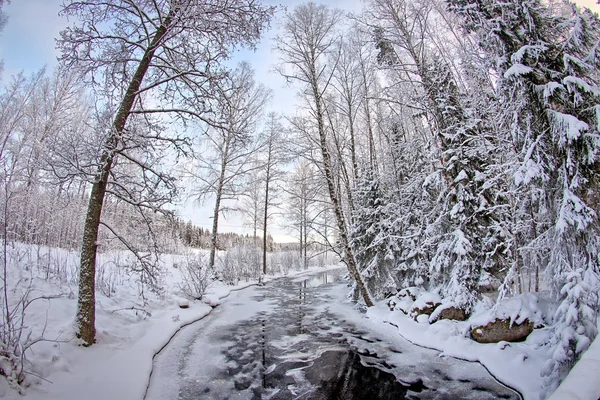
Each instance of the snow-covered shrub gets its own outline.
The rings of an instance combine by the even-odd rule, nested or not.
[[[554,334],[550,340],[551,348],[549,357],[542,370],[542,374],[545,378],[542,398],[547,397],[556,389],[581,355],[591,344],[590,337],[596,337],[597,331],[595,323],[597,316],[598,296],[594,289],[585,281],[583,268],[567,274],[566,282],[560,293],[564,298],[556,311],[554,318],[556,323],[553,328]]]
[[[271,262],[270,264],[272,272],[278,272],[286,275],[290,269],[300,269],[301,263],[301,257],[297,252],[293,251],[276,251],[270,255]]]
[[[34,334],[33,330],[26,321],[26,313],[32,303],[54,297],[49,294],[39,295],[34,293],[34,267],[28,264],[31,259],[29,249],[3,241],[3,249],[0,253],[0,266],[2,274],[2,292],[0,300],[0,375],[5,376],[9,385],[20,391],[26,377],[26,368],[31,367],[26,359],[26,352],[35,344],[43,340],[43,331],[39,334]],[[12,275],[16,272],[17,276]]]
[[[217,276],[227,284],[236,285],[239,281],[243,279],[247,281],[251,279],[258,279],[262,273],[261,252],[259,248],[247,246],[236,246],[225,252],[219,257],[217,265]]]
[[[204,254],[186,254],[185,261],[178,266],[181,272],[182,280],[180,287],[181,290],[185,295],[195,299],[201,300],[211,282],[210,277],[210,272],[208,267],[208,263]]]
[[[101,292],[105,296],[110,298],[115,294],[118,281],[117,271],[118,267],[112,263],[103,263],[98,265],[96,273],[96,290]]]

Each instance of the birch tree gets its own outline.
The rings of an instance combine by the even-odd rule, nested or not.
[[[210,111],[210,98],[214,89],[214,83],[222,74],[220,62],[227,57],[232,47],[239,45],[253,45],[271,18],[273,10],[257,2],[212,0],[201,2],[190,0],[161,0],[151,1],[117,0],[108,2],[101,0],[69,0],[63,5],[62,14],[74,18],[77,24],[62,31],[58,43],[62,53],[61,62],[86,74],[89,82],[106,104],[111,123],[106,126],[103,143],[100,148],[83,232],[76,325],[77,335],[88,346],[95,342],[95,269],[98,235],[103,205],[114,164],[122,154],[121,150],[126,134],[133,140],[143,133],[129,129],[132,116],[139,115],[145,118],[158,113],[167,113],[182,118],[191,117],[203,119],[206,112]],[[166,140],[155,130],[147,138],[149,142]],[[134,200],[143,207],[150,205]]]
[[[276,200],[276,196],[280,191],[280,184],[285,174],[281,167],[286,163],[287,157],[285,146],[285,132],[277,114],[272,112],[267,115],[266,125],[263,132],[264,150],[263,170],[264,176],[263,180],[264,184],[263,219],[262,223],[263,231],[263,256],[262,260],[263,268],[263,274],[266,274],[267,266],[267,240],[268,224],[274,214],[273,209],[279,206],[280,202]]]
[[[332,72],[332,68],[325,63],[334,47],[336,39],[336,26],[340,20],[340,13],[325,6],[310,2],[296,7],[292,12],[285,15],[283,25],[283,33],[276,41],[276,48],[279,52],[282,63],[281,73],[288,79],[300,82],[306,91],[318,129],[319,139],[323,168],[329,193],[337,223],[340,243],[344,254],[344,261],[350,273],[357,285],[364,301],[367,306],[373,306],[371,298],[364,284],[356,265],[354,255],[349,243],[347,230],[339,192],[336,187],[331,155],[328,146],[328,136],[326,128],[326,117],[324,107],[324,95],[329,86]],[[289,67],[289,72],[285,67]]]
[[[233,71],[221,86],[220,93],[217,97],[217,108],[215,122],[208,132],[204,139],[206,146],[202,156],[199,151],[197,157],[188,173],[195,184],[191,195],[201,200],[210,196],[214,197],[213,218],[209,267],[214,268],[217,246],[218,224],[221,212],[229,210],[223,206],[225,202],[237,200],[244,192],[244,178],[251,172],[259,169],[261,165],[252,162],[260,148],[255,136],[256,125],[261,117],[262,110],[270,95],[269,91],[262,85],[257,85],[254,79],[254,72],[247,63],[243,63]]]

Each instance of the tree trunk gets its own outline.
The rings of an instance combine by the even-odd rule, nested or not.
[[[361,69],[362,80],[364,88],[364,109],[366,121],[367,130],[369,146],[369,155],[370,167],[372,171],[378,171],[377,160],[375,150],[375,145],[371,117],[371,113],[369,101],[369,94],[366,69],[365,68],[364,63],[361,59],[360,65]]]
[[[219,189],[216,196],[215,206],[213,212],[213,221],[211,237],[211,243],[209,259],[209,269],[213,270],[215,263],[217,242],[218,228],[218,222],[220,205],[221,195],[221,190]]]
[[[303,262],[303,266],[305,270],[308,269],[308,259],[307,255],[308,243],[308,202],[306,198],[303,212],[304,228],[304,245]]]
[[[271,160],[271,152],[269,148],[269,156],[268,156],[266,173],[265,182],[265,197],[264,208],[263,231],[263,274],[266,274],[267,266],[267,227],[268,213],[269,195],[269,191]]]
[[[323,159],[324,169],[326,179],[329,193],[338,226],[340,241],[343,248],[345,262],[350,273],[355,281],[367,307],[373,306],[373,303],[356,265],[353,253],[350,246],[343,213],[340,202],[335,190],[335,186],[332,168],[331,158],[327,146],[325,129],[324,124],[324,117],[318,85],[316,81],[317,74],[314,61],[310,66],[313,79],[311,83],[313,95],[315,101],[316,113],[321,151]]]
[[[303,201],[301,197],[300,202],[300,214],[299,235],[299,257],[300,265],[303,265],[302,256],[303,258],[303,228],[304,224],[303,219]]]
[[[347,104],[349,112],[348,113],[348,118],[350,138],[350,147],[351,157],[353,172],[353,184],[358,178],[359,174],[358,170],[358,166],[356,154],[355,136],[354,123],[354,119],[352,109],[352,104],[350,99],[348,99]]]
[[[220,207],[225,179],[225,176],[227,164],[226,160],[228,156],[229,144],[229,138],[225,148],[225,154],[223,155],[222,162],[221,172],[217,189],[214,209],[213,214],[213,222],[211,238],[211,245],[209,259],[209,269],[213,269],[215,264],[216,250],[217,245],[218,225],[218,220],[220,211]]]
[[[156,32],[154,37],[142,58],[135,73],[132,78],[113,123],[113,129],[104,144],[103,151],[100,161],[100,166],[92,187],[84,228],[80,262],[79,291],[76,318],[76,336],[84,341],[84,346],[91,346],[95,341],[95,280],[97,241],[102,209],[108,180],[117,148],[119,144],[130,112],[137,97],[137,93],[156,50],[165,36],[174,16],[176,10],[172,9]]]

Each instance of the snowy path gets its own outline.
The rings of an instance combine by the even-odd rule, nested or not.
[[[373,325],[344,299],[347,289],[343,283],[331,281],[339,278],[339,270],[315,275],[277,280],[262,287],[250,288],[234,293],[205,319],[182,330],[156,359],[147,396],[147,400],[226,399],[322,399],[333,398],[356,399],[420,398],[425,399],[495,399],[499,398],[518,399],[518,395],[494,381],[481,365],[438,356],[438,352],[419,348],[403,340],[392,326]]]

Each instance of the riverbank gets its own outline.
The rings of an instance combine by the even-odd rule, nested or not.
[[[143,398],[151,371],[153,357],[181,328],[205,317],[233,291],[240,290],[259,283],[255,281],[242,282],[232,287],[217,281],[212,282],[202,301],[190,301],[183,298],[180,288],[182,278],[179,269],[173,267],[174,256],[167,256],[165,260],[164,293],[160,296],[150,292],[144,292],[144,301],[140,297],[140,286],[123,275],[115,275],[112,279],[119,282],[114,291],[98,291],[96,317],[97,341],[92,347],[83,347],[74,336],[73,323],[77,304],[76,287],[71,279],[44,279],[43,274],[36,271],[10,270],[10,282],[18,282],[29,278],[32,293],[43,294],[45,298],[32,303],[25,315],[27,326],[34,334],[44,338],[27,352],[27,377],[28,387],[23,388],[21,394],[9,385],[4,377],[0,377],[0,397],[9,399],[46,400],[72,400],[139,399]],[[76,257],[62,252],[64,265],[76,265]],[[324,268],[313,267],[306,271],[289,271],[288,276],[300,275]],[[265,282],[285,276],[280,274],[265,276]],[[73,277],[76,269],[70,268],[65,274]]]

